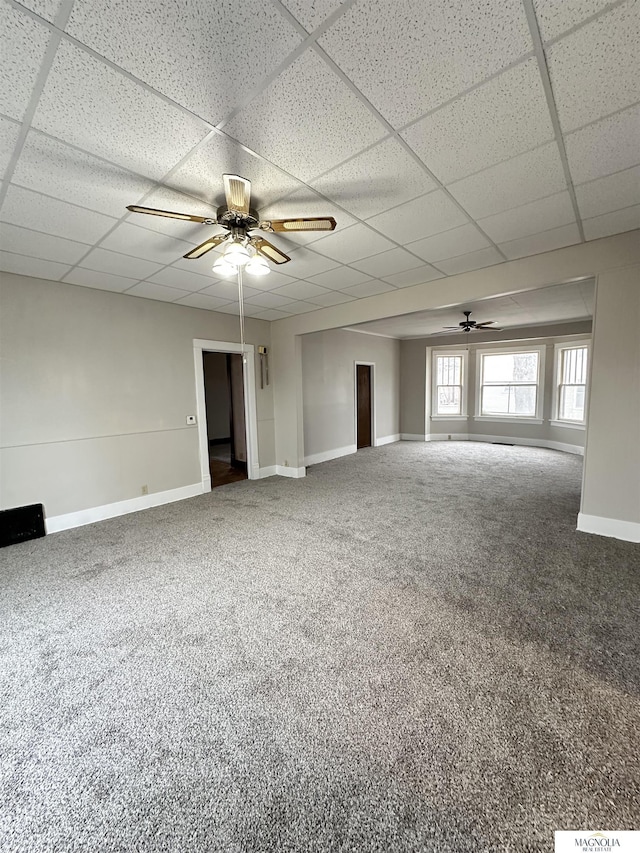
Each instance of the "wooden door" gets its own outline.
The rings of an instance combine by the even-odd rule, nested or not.
[[[372,446],[372,422],[371,393],[371,366],[357,364],[356,369],[357,393],[357,449]]]
[[[242,356],[238,354],[227,354],[227,368],[229,385],[231,466],[247,473],[246,431],[245,417]]]

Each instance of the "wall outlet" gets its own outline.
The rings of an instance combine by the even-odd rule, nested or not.
[[[452,439],[452,435],[450,434],[448,434],[448,440],[451,440]]]
[[[144,495],[148,495],[148,485],[144,484],[146,485],[142,485],[141,490],[141,494]]]
[[[190,415],[186,416],[186,424],[189,425],[194,425],[197,423],[196,416],[194,415]]]
[[[284,463],[284,467],[289,467],[288,459],[287,461],[285,458]]]

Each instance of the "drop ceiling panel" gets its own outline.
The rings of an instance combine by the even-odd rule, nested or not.
[[[18,11],[5,2],[0,7],[0,112],[9,117],[21,121],[29,104],[33,88],[49,42],[49,30],[31,17]]]
[[[227,133],[260,154],[302,180],[308,180],[318,174],[332,168],[385,135],[385,129],[356,96],[313,50],[307,50],[224,128]]]
[[[395,248],[375,256],[359,261],[354,262],[353,266],[365,273],[373,277],[383,277],[402,272],[422,265],[421,259],[401,248]]]
[[[0,249],[46,260],[56,261],[62,263],[74,264],[87,253],[90,247],[85,244],[7,224],[3,224],[0,228]]]
[[[492,265],[501,263],[503,259],[499,252],[491,246],[475,252],[440,261],[437,263],[437,267],[448,275],[454,275]]]
[[[380,294],[394,289],[393,286],[385,282],[372,280],[372,281],[356,285],[345,289],[344,292],[359,298],[364,298]]]
[[[127,223],[119,224],[102,242],[100,247],[158,263],[171,264],[193,249],[193,244],[183,241]]]
[[[253,315],[256,319],[260,319],[268,321],[273,321],[285,318],[291,315],[282,310],[272,309],[267,309]]]
[[[340,289],[362,283],[369,280],[372,276],[362,271],[345,266],[341,266],[332,270],[309,278],[309,282],[334,290]]]
[[[6,170],[10,163],[20,130],[20,124],[14,122],[0,116],[0,177],[4,176]]]
[[[121,254],[101,248],[95,248],[82,260],[80,266],[87,269],[132,278],[139,280],[158,272],[161,268],[161,264]]]
[[[58,12],[62,2],[62,0],[19,0],[20,4],[24,6],[47,20],[53,22]]]
[[[172,287],[190,292],[204,291],[213,295],[224,296],[221,294],[210,292],[210,280],[203,276],[173,267],[168,267],[159,271],[148,278],[148,281],[166,286]],[[238,288],[236,283],[234,282],[231,295],[226,298],[237,298]]]
[[[500,251],[510,260],[545,252],[580,242],[580,236],[577,225],[573,223],[564,226],[499,244]]]
[[[565,191],[530,203],[484,219],[480,219],[478,223],[494,242],[501,243],[517,239],[525,236],[565,225],[575,221],[575,217],[571,200],[569,193]]]
[[[310,302],[318,306],[327,307],[354,301],[355,297],[340,292],[330,291],[322,295],[308,298]]]
[[[224,313],[239,316],[239,303],[228,302],[226,305],[218,306],[215,310],[220,313]],[[243,307],[243,315],[246,317],[253,317],[265,310],[256,306],[252,308],[252,307],[245,304]]]
[[[230,304],[228,301],[201,293],[193,293],[186,296],[183,294],[179,299],[175,300],[176,304],[184,305],[192,307],[215,311],[224,306]]]
[[[311,3],[306,0],[282,0],[283,4],[305,28],[310,33],[323,23],[325,19],[342,5],[343,0],[315,0]]]
[[[137,0],[134,4],[117,0],[76,0],[66,30],[73,36],[151,86],[214,124],[218,122],[249,95],[259,80],[274,70],[302,39],[272,5],[261,0],[218,0],[214,2],[159,3],[154,0]],[[158,49],[158,45],[170,45],[171,51]]]
[[[298,281],[291,284],[288,284],[273,291],[275,293],[292,299],[303,300],[327,293],[327,289],[311,282]]]
[[[295,315],[309,312],[310,311],[317,310],[318,305],[303,301],[295,301],[287,304],[285,307],[286,312],[291,315]]]
[[[596,216],[640,203],[640,165],[581,185],[576,187],[576,195],[581,216],[585,218],[591,218]]]
[[[640,164],[640,106],[636,106],[599,121],[565,137],[569,165],[574,183],[578,184]]]
[[[449,189],[454,196],[474,218],[485,217],[564,190],[566,186],[564,174],[556,143],[552,142],[474,175],[452,184]]]
[[[50,234],[91,244],[102,238],[116,223],[114,219],[16,186],[9,186],[0,214],[2,221]]]
[[[580,24],[588,18],[601,12],[611,5],[612,0],[573,0],[569,2],[562,0],[534,0],[535,10],[543,40],[547,41],[557,37],[568,30]]]
[[[390,210],[368,220],[369,224],[404,245],[425,237],[450,229],[467,222],[467,217],[441,189],[409,202],[397,209]]]
[[[101,272],[79,268],[74,268],[66,275],[62,281],[82,286],[116,292],[123,292],[136,284],[137,280]]]
[[[554,135],[536,60],[532,58],[510,69],[411,126],[402,135],[440,181],[446,184],[507,159],[552,139]]]
[[[173,302],[178,299],[185,296],[185,291],[180,289],[154,284],[145,281],[136,284],[127,291],[127,295],[143,297],[159,301]]]
[[[14,183],[74,204],[119,218],[126,214],[125,205],[135,203],[155,187],[152,182],[105,161],[71,147],[57,140],[31,130],[27,136],[12,179]]]
[[[547,51],[547,60],[556,104],[563,132],[568,132],[640,100],[640,65],[639,61],[640,23],[637,0],[631,0],[606,13],[555,43]]]
[[[294,300],[285,297],[271,292],[261,293],[248,299],[247,304],[259,306],[266,308],[284,308],[289,303],[293,302]]]
[[[452,98],[513,62],[532,49],[524,11],[519,0],[503,0],[499,3],[474,0],[453,4],[448,0],[434,0],[417,3],[413,0],[382,3],[377,0],[359,0],[318,41],[362,92],[396,128],[403,125]]]
[[[640,204],[635,206],[608,213],[592,218],[584,220],[584,228],[586,240],[590,240],[607,236],[614,234],[636,229],[640,229]]]
[[[297,278],[310,279],[315,276],[339,266],[339,262],[335,261],[308,249],[304,248],[300,248],[290,252],[291,261],[288,266],[291,270],[292,274]]]
[[[201,292],[207,295],[213,296],[223,300],[238,301],[238,284],[236,280],[232,279],[227,281],[216,282],[202,289]],[[243,298],[245,299],[254,295],[258,295],[261,291],[243,282]],[[158,276],[154,276],[151,280],[155,280]],[[169,272],[168,270],[161,272]]]
[[[468,254],[476,250],[484,248],[490,245],[485,236],[472,224],[466,224],[406,245],[408,249],[425,260],[433,262],[463,254]]]
[[[33,126],[63,140],[154,180],[159,180],[205,136],[208,128],[202,121],[189,115],[78,48],[63,40],[59,47],[33,120]]]
[[[413,286],[431,281],[443,277],[442,272],[427,264],[407,271],[390,275],[384,277],[384,280],[398,288]]]
[[[45,260],[2,251],[0,254],[0,269],[4,271],[13,273],[56,281],[61,279],[70,269],[69,265],[54,262],[49,260]]]
[[[314,243],[314,250],[342,263],[349,263],[384,251],[393,247],[392,243],[384,237],[363,224],[357,224],[337,234],[326,237]]]
[[[312,182],[317,189],[363,220],[369,217],[435,189],[435,183],[397,140],[390,137]]]

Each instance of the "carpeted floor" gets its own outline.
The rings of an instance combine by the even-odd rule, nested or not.
[[[551,851],[554,829],[633,829],[640,824],[639,656],[640,546],[575,532],[582,459],[546,450],[470,443],[400,443],[315,466],[304,480],[272,479],[228,485],[204,496],[6,548],[0,554],[0,750],[0,847],[3,851],[229,853],[347,853]]]

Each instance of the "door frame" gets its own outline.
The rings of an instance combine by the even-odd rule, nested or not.
[[[203,352],[216,352],[242,354],[242,345],[238,343],[193,339],[195,378],[196,404],[200,463],[203,492],[211,491],[211,478],[209,466],[209,453],[204,380]],[[246,436],[247,440],[247,479],[259,479],[258,435],[257,426],[255,368],[255,345],[245,343],[244,348],[246,368],[243,372],[243,382]]]
[[[371,370],[370,397],[371,397],[371,435],[372,439],[371,446],[376,448],[377,444],[376,417],[376,404],[375,381],[375,362],[356,360],[354,363],[353,373],[354,377],[354,446],[357,451],[357,430],[358,408],[358,396],[357,369],[358,365],[369,366]]]

